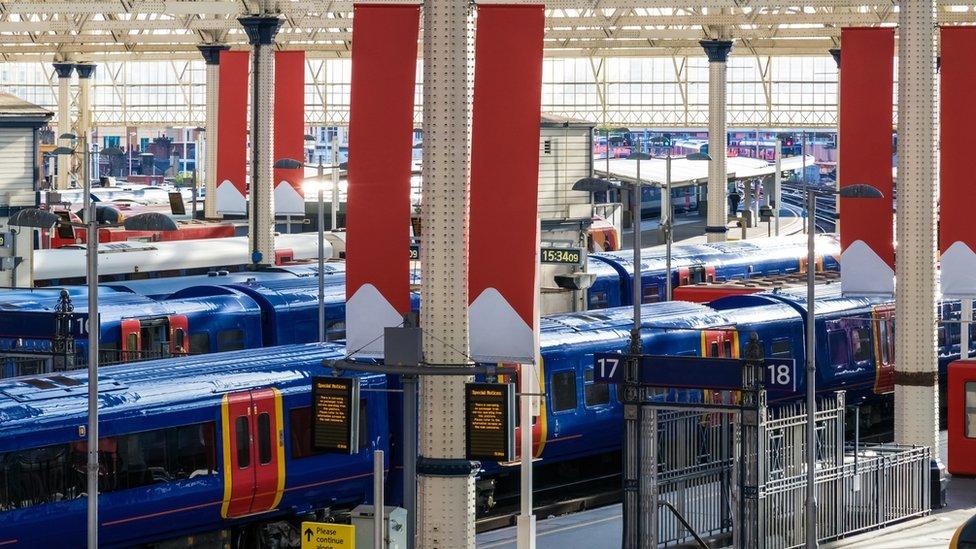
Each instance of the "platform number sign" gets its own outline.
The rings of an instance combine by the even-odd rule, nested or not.
[[[777,390],[782,391],[795,392],[797,388],[796,363],[794,359],[770,358],[764,360],[764,370],[765,385],[768,390]]]
[[[410,245],[409,250],[409,260],[414,261],[419,261],[420,257],[419,252],[419,245]]]
[[[618,353],[598,353],[594,355],[594,383],[617,384],[623,383],[626,355]]]

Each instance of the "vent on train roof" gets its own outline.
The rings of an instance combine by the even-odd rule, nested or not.
[[[83,381],[62,375],[56,375],[43,378],[34,378],[18,379],[20,383],[2,390],[3,394],[19,402],[34,402],[75,395],[82,395],[87,393],[86,387],[79,387],[85,385]],[[111,392],[126,389],[127,385],[108,377],[99,376],[98,385],[99,393]]]

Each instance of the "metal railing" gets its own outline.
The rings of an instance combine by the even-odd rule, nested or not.
[[[930,510],[929,477],[930,450],[926,447],[918,448],[884,445],[863,450],[857,464],[851,462],[838,466],[823,468],[817,471],[818,531],[820,541],[829,541],[928,514]],[[806,491],[804,474],[769,481],[760,499],[764,520],[759,522],[760,535],[765,541],[765,548],[781,548],[802,547],[804,543],[804,506]]]
[[[746,432],[734,413],[694,410],[657,409],[658,499],[657,529],[659,547],[695,543],[696,533],[703,538],[729,538],[737,529],[750,544],[762,549],[802,547],[805,540],[806,465],[806,403],[799,402],[762,410],[756,417],[752,432],[758,437],[758,444],[744,444]],[[818,533],[821,541],[833,540],[930,513],[930,449],[890,445],[859,445],[856,453],[844,444],[845,399],[842,391],[818,400],[817,423],[817,469]],[[758,474],[758,484],[752,491],[753,507],[739,507],[743,499],[750,499],[743,474],[752,466]]]

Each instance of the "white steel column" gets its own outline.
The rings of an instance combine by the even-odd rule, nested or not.
[[[837,67],[837,91],[836,95],[837,99],[837,111],[835,131],[835,142],[837,154],[835,168],[835,190],[840,191],[840,171],[841,165],[839,152],[840,150],[840,108],[841,50],[839,47],[828,50],[835,62]],[[834,233],[840,234],[840,209],[841,201],[838,193],[835,197],[835,224]]]
[[[251,140],[251,183],[249,193],[249,242],[252,263],[259,265],[273,265],[275,261],[274,237],[275,225],[273,194],[273,161],[272,156],[274,148],[273,124],[274,118],[274,39],[283,20],[273,15],[239,17],[252,47],[251,60]]]
[[[58,136],[70,132],[71,124],[71,103],[70,90],[71,76],[75,65],[71,63],[54,63],[53,65],[58,77]],[[66,189],[70,187],[71,157],[66,155],[57,155],[57,177],[54,185],[55,189]],[[67,140],[57,140],[60,145],[71,146]]]
[[[84,137],[83,143],[91,151],[93,142],[90,135],[92,130],[91,95],[92,79],[97,65],[91,64],[76,64],[75,69],[79,78],[78,113],[76,133],[80,138]],[[89,155],[85,161],[91,163],[78,171],[82,178],[97,178],[97,174],[93,167],[97,162],[93,161],[95,155]]]
[[[929,446],[934,460],[939,456],[939,411],[936,299],[936,193],[938,178],[935,150],[938,138],[936,128],[936,0],[904,0],[899,15],[898,153],[899,161],[898,188],[896,286],[895,399],[895,438],[897,443]]]
[[[197,46],[206,62],[206,107],[205,132],[206,148],[204,178],[205,196],[206,194],[204,217],[208,219],[215,219],[222,217],[217,212],[216,189],[217,133],[217,125],[219,78],[219,64],[220,52],[229,49],[229,46],[217,44],[206,44]]]
[[[699,43],[704,49],[709,61],[709,114],[708,121],[709,153],[712,159],[709,163],[709,175],[707,189],[707,207],[706,234],[708,242],[725,241],[728,221],[727,200],[728,195],[726,163],[727,137],[726,104],[726,78],[727,58],[732,46],[732,40],[703,40]]]
[[[423,7],[424,106],[423,119],[424,142],[421,253],[422,297],[421,320],[424,360],[431,365],[468,363],[467,272],[470,115],[473,57],[471,4],[465,0],[428,0]],[[465,460],[464,415],[464,383],[470,379],[459,376],[424,376],[421,383],[421,413],[419,433],[419,498],[417,547],[453,549],[475,548],[475,489],[473,473]]]

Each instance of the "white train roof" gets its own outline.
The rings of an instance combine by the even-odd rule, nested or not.
[[[217,268],[251,264],[248,237],[223,238],[145,243],[133,241],[100,244],[98,251],[98,271],[100,275],[111,275],[186,269]],[[57,249],[35,250],[34,255],[34,272],[33,277],[35,281],[85,277],[86,268],[86,251],[82,244]],[[277,251],[290,250],[295,261],[318,258],[317,234],[313,233],[281,234],[276,236],[275,247]],[[338,255],[327,237],[325,244],[326,259]]]

